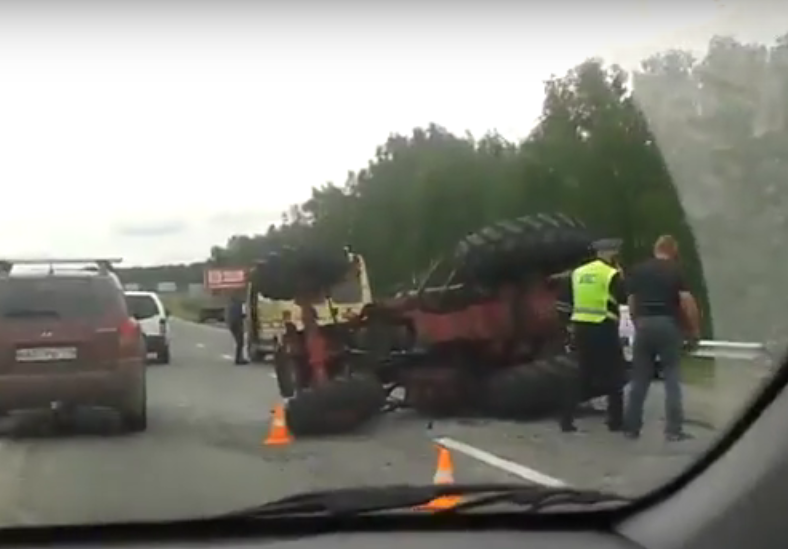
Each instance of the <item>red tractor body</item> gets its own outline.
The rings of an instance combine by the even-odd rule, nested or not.
[[[556,306],[556,286],[542,279],[529,286],[505,285],[489,293],[464,299],[452,299],[452,294],[469,293],[463,286],[446,290],[440,288],[430,289],[425,297],[421,299],[413,295],[403,298],[397,298],[380,303],[379,307],[386,309],[386,317],[399,316],[400,322],[407,321],[418,343],[425,346],[443,347],[447,345],[473,345],[480,354],[493,358],[513,359],[512,353],[518,349],[522,351],[525,342],[532,350],[555,338],[562,325]],[[428,294],[434,294],[440,300],[436,306],[435,300]]]

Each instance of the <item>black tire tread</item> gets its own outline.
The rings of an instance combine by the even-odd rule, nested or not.
[[[158,352],[156,357],[158,362],[165,365],[170,364],[171,360],[171,355],[169,345],[162,349]]]
[[[138,433],[147,430],[148,423],[147,410],[147,386],[145,381],[143,381],[142,397],[141,398],[142,401],[139,409],[131,410],[125,410],[122,417],[123,427],[127,433]]]
[[[571,355],[556,355],[538,360],[531,363],[514,366],[492,375],[487,384],[483,398],[485,411],[494,417],[505,419],[532,419],[558,413],[563,395],[571,383],[578,383],[579,373],[577,363]]]
[[[551,274],[575,267],[588,259],[591,255],[593,240],[590,233],[579,219],[563,213],[540,213],[495,223],[467,236],[458,243],[454,254],[463,276],[489,285],[500,283],[505,280],[521,278],[527,273]]]
[[[380,413],[386,398],[384,390],[376,378],[365,376],[333,379],[319,386],[303,390],[287,401],[285,412],[288,427],[294,436],[324,435],[346,433],[357,429]]]

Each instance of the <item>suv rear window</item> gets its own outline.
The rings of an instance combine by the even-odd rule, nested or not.
[[[158,305],[152,297],[148,295],[126,295],[125,297],[129,314],[139,320],[150,318],[160,314],[160,311]]]
[[[98,278],[34,277],[12,277],[0,281],[0,318],[7,320],[44,317],[93,319],[110,315],[125,315],[126,311],[121,293],[111,280]]]

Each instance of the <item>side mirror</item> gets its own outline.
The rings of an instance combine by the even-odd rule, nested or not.
[[[169,309],[168,308],[164,308],[164,316],[166,317],[170,317],[171,315],[171,313]]]

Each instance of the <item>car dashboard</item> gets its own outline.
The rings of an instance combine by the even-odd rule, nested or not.
[[[242,541],[226,546],[241,549],[256,549],[262,546],[273,549],[404,549],[477,549],[481,547],[494,547],[498,549],[564,549],[568,548],[589,549],[632,549],[638,546],[618,536],[596,532],[572,532],[560,531],[528,532],[512,530],[513,531],[475,532],[437,532],[335,533],[321,534],[308,537],[298,537],[269,540],[252,540]],[[196,542],[191,547],[204,547],[204,543]],[[190,544],[182,544],[176,547],[187,548]]]
[[[115,543],[102,536],[74,536],[64,532],[66,539],[48,538],[40,531],[37,540],[29,539],[21,543],[14,543],[15,535],[0,541],[0,546],[51,547],[53,541],[59,541],[58,545],[109,547],[115,545],[124,549],[161,547],[186,548],[224,547],[228,549],[255,549],[261,547],[273,549],[367,549],[371,547],[378,549],[476,549],[480,547],[494,547],[498,549],[550,549],[567,548],[590,549],[633,549],[642,547],[617,534],[594,529],[569,531],[556,529],[523,530],[515,527],[481,531],[460,529],[461,522],[457,522],[454,529],[419,528],[388,531],[322,531],[318,528],[307,531],[284,531],[272,523],[273,533],[263,524],[242,527],[234,532],[230,525],[217,526],[215,531],[199,526],[182,537],[175,535],[146,539],[136,533],[128,537],[119,535]]]

